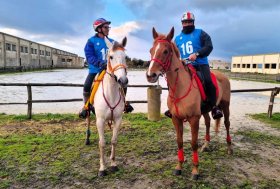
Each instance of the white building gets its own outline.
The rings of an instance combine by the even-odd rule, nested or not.
[[[280,53],[273,53],[271,54],[262,54],[254,55],[234,56],[232,57],[231,70],[231,72],[242,72],[249,73],[247,72],[254,73],[273,74],[279,74],[280,72]]]
[[[0,70],[12,70],[10,69],[19,70],[37,69],[46,68],[80,68],[84,66],[84,59],[75,54],[58,49],[45,45],[44,45],[31,41],[14,36],[4,33],[0,32]]]

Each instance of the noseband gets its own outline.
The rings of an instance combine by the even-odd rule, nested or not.
[[[165,73],[166,72],[167,72],[171,64],[172,52],[173,51],[170,51],[165,61],[164,62],[156,58],[152,58],[151,61],[153,61],[161,65]],[[163,39],[159,39],[154,42],[163,43],[169,43],[167,44],[172,45],[168,40]],[[171,47],[172,50],[172,46]]]

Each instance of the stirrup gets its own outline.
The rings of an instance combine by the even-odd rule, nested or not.
[[[215,120],[220,118],[223,117],[223,113],[222,112],[218,106],[214,106],[211,112],[213,119]]]
[[[166,114],[164,115],[170,118],[172,118],[172,115],[168,109],[167,112],[166,110],[164,114]]]

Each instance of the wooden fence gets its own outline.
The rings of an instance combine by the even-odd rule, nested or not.
[[[83,101],[83,99],[81,98],[67,99],[45,100],[32,100],[32,87],[39,87],[37,86],[44,87],[83,87],[83,85],[81,84],[74,84],[68,83],[70,84],[64,83],[0,83],[0,86],[26,86],[27,90],[28,98],[26,103],[13,103],[15,102],[7,103],[0,103],[0,107],[2,105],[28,105],[27,114],[28,118],[31,119],[32,115],[32,104],[35,103],[49,103],[66,102]],[[256,92],[271,91],[271,95],[268,110],[268,116],[271,117],[273,108],[274,99],[277,94],[279,94],[280,88],[278,87],[274,87],[276,88],[256,89],[249,89],[235,90],[231,90],[231,93],[248,92]],[[128,87],[142,88],[155,87],[158,85],[128,85]],[[134,103],[147,103],[147,101],[139,100],[132,100],[134,101],[129,101],[127,102]],[[168,88],[162,88],[162,90],[168,90]]]

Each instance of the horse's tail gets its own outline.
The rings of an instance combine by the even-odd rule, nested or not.
[[[221,118],[219,118],[215,120],[215,133],[218,134],[220,129],[220,124],[221,126],[220,121],[221,123]]]

